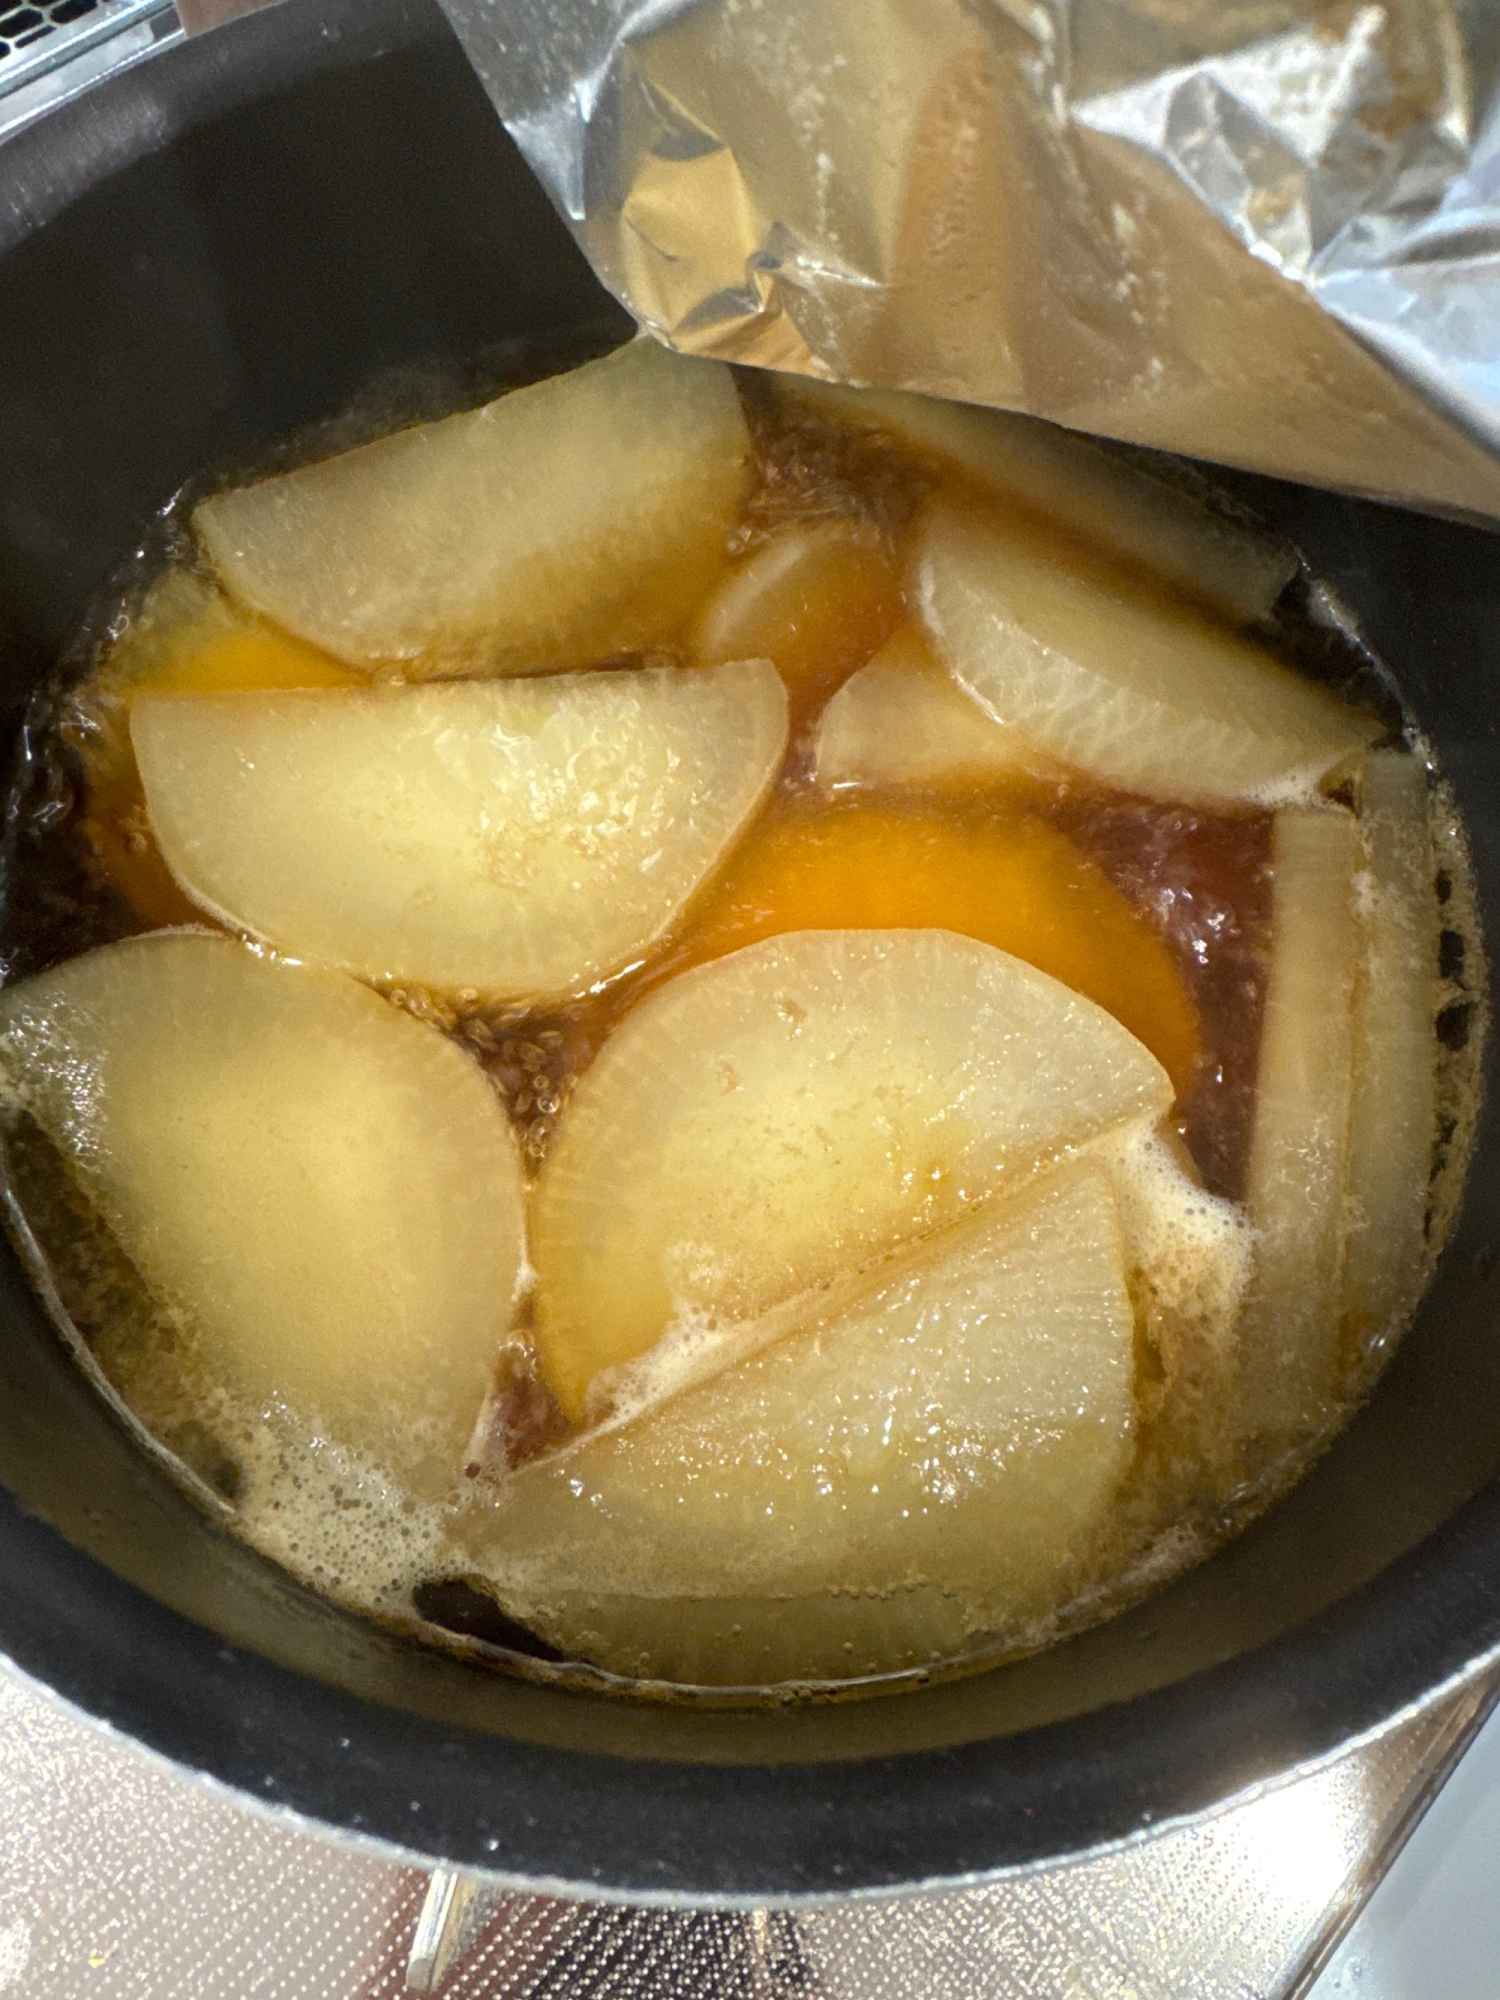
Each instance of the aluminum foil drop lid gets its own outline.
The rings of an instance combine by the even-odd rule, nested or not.
[[[609,287],[657,337],[685,351],[861,384],[908,388],[1037,414],[1085,431],[1444,512],[1500,519],[1500,53],[1486,0],[1320,5],[1308,0],[441,0],[502,117]]]

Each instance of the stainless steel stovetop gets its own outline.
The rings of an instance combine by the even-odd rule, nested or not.
[[[1493,1837],[1500,1829],[1500,1717],[1470,1748],[1448,1793],[1360,1920],[1357,1914],[1488,1711],[1500,1681],[1472,1682],[1368,1744],[1204,1818],[1099,1856],[940,1895],[855,1900],[812,1910],[729,1913],[554,1901],[438,1870],[412,1856],[340,1839],[186,1775],[89,1723],[14,1670],[0,1666],[0,2000],[397,2000],[408,1992],[439,1992],[448,2000],[1294,2000],[1485,2000],[1495,1990],[1500,1901],[1493,1893]]]

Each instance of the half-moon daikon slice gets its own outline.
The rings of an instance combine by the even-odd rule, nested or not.
[[[1105,1011],[1019,959],[949,931],[803,931],[768,940],[686,973],[641,1003],[606,1044],[568,1103],[533,1199],[533,1259],[538,1271],[537,1340],[543,1368],[566,1412],[580,1415],[596,1375],[635,1360],[670,1332],[683,1341],[710,1336],[954,1220],[1009,1179],[1132,1118],[1161,1116],[1174,1096],[1170,1078],[1147,1049]]]
[[[1299,567],[1295,550],[1281,538],[1228,518],[1172,484],[1136,466],[1096,440],[1037,418],[916,394],[885,390],[859,390],[784,375],[776,380],[782,402],[818,417],[887,434],[998,498],[1020,503],[1126,563],[1137,565],[1240,624],[1265,616]]]
[[[825,786],[942,784],[1052,775],[1060,769],[1019,730],[999,723],[958,685],[934,655],[921,629],[907,625],[846,681],[825,707],[816,738],[814,768],[818,783]]]
[[[746,662],[695,672],[669,668],[520,680],[304,693],[136,697],[131,726],[155,837],[177,881],[202,908],[295,956],[369,978],[505,997],[575,994],[632,960],[668,927],[701,881],[714,869],[768,789],[785,747],[787,700],[769,663]]]
[[[1435,1138],[1439,920],[1426,771],[1418,757],[1383,751],[1369,757],[1361,788],[1361,821],[1365,851],[1357,901],[1362,948],[1355,987],[1354,1065],[1348,1164],[1350,1227],[1343,1286],[1344,1308],[1350,1330],[1359,1340],[1400,1325],[1416,1303],[1430,1269],[1431,1255],[1424,1231]]]
[[[200,541],[225,583],[251,607],[339,657],[361,665],[401,662],[414,674],[540,672],[582,665],[670,639],[727,565],[725,543],[747,485],[750,443],[733,378],[724,364],[677,356],[646,337],[578,370],[511,392],[485,407],[407,429],[342,455],[209,498],[193,516]]]
[[[777,935],[806,930],[949,930],[978,940],[1030,963],[1103,1007],[1145,1043],[1183,1091],[1191,1085],[1203,1050],[1199,1012],[1180,966],[1149,917],[1124,897],[1096,862],[1054,825],[1024,809],[955,816],[931,798],[876,796],[863,792],[828,801],[817,796],[783,798],[760,820],[698,902],[674,943],[673,972]]]
[[[87,786],[87,811],[82,831],[111,882],[150,928],[197,923],[199,914],[173,880],[150,836],[129,730],[131,704],[142,690],[207,693],[242,689],[356,687],[368,684],[362,674],[247,612],[201,575],[173,566],[156,579],[141,603],[128,630],[74,692],[63,717],[63,734],[82,759]]]
[[[1381,733],[1381,724],[1348,709],[1247,640],[1216,626],[1189,607],[1136,590],[1122,574],[1075,560],[1065,544],[994,515],[982,519],[942,503],[931,509],[920,539],[921,611],[939,656],[957,680],[997,721],[1019,730],[1053,756],[1112,786],[1179,801],[1284,803],[1313,795],[1319,783]]]
[[[467,1527],[472,1559],[509,1610],[563,1649],[624,1673],[735,1683],[872,1673],[925,1661],[981,1633],[1015,1630],[1076,1588],[1086,1572],[1128,1457],[1133,1421],[1133,1314],[1109,1179],[1097,1165],[1068,1164],[1016,1202],[994,1205],[899,1259],[841,1313],[809,1316],[798,1330],[631,1422],[518,1471],[474,1510]],[[915,1597],[933,1615],[918,1624],[902,1614]]]
[[[503,1110],[482,1070],[446,1038],[343,975],[279,963],[236,941],[199,932],[165,931],[106,947],[8,989],[0,998],[0,1091],[7,1109],[33,1118],[183,1336],[177,1354],[187,1385],[205,1401],[280,1412],[298,1427],[373,1458],[433,1496],[456,1476],[513,1312],[523,1261],[523,1194],[518,1150]]]
[[[1348,811],[1291,808],[1277,814],[1272,832],[1273,926],[1245,1199],[1256,1240],[1254,1268],[1240,1331],[1240,1420],[1246,1433],[1287,1438],[1318,1429],[1337,1375],[1340,1289],[1346,1234],[1346,1176],[1354,1063],[1353,1000],[1361,940],[1355,913],[1356,873],[1362,860],[1359,825]]]
[[[688,640],[691,656],[706,663],[769,657],[786,681],[798,719],[810,717],[851,671],[869,659],[905,617],[901,565],[889,544],[870,527],[846,519],[799,522],[782,530],[741,559],[702,608]]]

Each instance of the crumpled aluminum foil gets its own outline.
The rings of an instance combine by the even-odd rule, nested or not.
[[[1500,16],[1494,0],[984,0],[441,0],[499,111],[607,285],[664,341],[691,352],[860,383],[901,386],[1035,413],[1087,431],[1446,512],[1500,518]]]

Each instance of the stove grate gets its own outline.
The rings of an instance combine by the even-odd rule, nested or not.
[[[119,0],[26,0],[26,4],[7,6],[0,0],[0,63],[90,15],[104,15],[121,12]]]
[[[0,0],[0,140],[49,112],[114,71],[129,66],[180,37],[181,29],[173,0]]]

